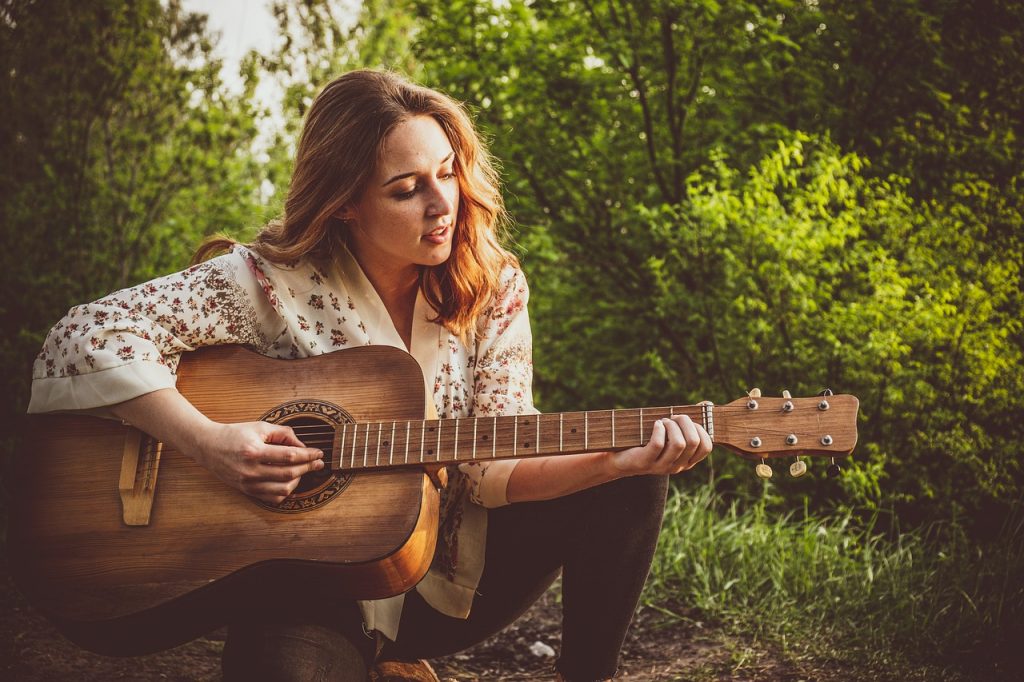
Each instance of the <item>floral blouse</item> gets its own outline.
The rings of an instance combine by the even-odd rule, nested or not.
[[[532,402],[532,340],[527,310],[528,288],[523,272],[511,266],[503,271],[500,290],[464,341],[428,319],[434,313],[420,292],[417,297],[410,349],[405,346],[381,300],[352,255],[345,250],[332,269],[322,269],[305,262],[289,266],[270,263],[246,247],[236,246],[231,252],[188,269],[110,294],[92,303],[76,306],[51,330],[35,362],[29,412],[76,410],[111,417],[109,406],[173,385],[180,354],[205,345],[243,344],[268,357],[284,359],[306,357],[361,345],[389,345],[410,351],[422,369],[427,399],[441,418],[535,413]],[[442,498],[441,536],[431,571],[418,588],[429,603],[448,615],[466,617],[482,569],[486,514],[482,508],[507,504],[505,490],[516,460],[463,464],[450,472],[450,482]],[[396,603],[368,602],[363,605],[368,625],[395,639],[401,599]]]

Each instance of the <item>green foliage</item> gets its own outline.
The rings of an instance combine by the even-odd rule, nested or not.
[[[0,123],[0,217],[5,243],[0,270],[3,294],[0,309],[5,335],[0,348],[4,367],[16,368],[7,378],[3,413],[22,410],[26,402],[29,367],[49,326],[73,304],[187,264],[193,248],[205,234],[247,221],[258,202],[259,179],[253,159],[242,152],[255,133],[255,115],[249,104],[254,82],[238,98],[227,94],[219,76],[220,63],[213,59],[203,16],[184,13],[178,3],[72,2],[68,0],[3,3],[0,60],[0,106],[6,112]]]

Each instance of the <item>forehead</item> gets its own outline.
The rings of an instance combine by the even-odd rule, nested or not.
[[[418,116],[406,120],[396,126],[385,138],[377,173],[378,177],[390,177],[396,174],[429,170],[453,152],[452,147],[444,131],[435,119],[429,116]]]

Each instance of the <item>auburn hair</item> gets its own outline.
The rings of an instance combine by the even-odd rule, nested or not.
[[[347,237],[345,224],[336,216],[343,206],[360,198],[383,153],[385,138],[397,125],[415,116],[432,116],[444,131],[455,154],[455,170],[460,192],[451,255],[443,264],[421,269],[420,289],[437,314],[435,320],[457,335],[464,336],[499,289],[501,269],[518,261],[498,241],[507,223],[495,165],[463,106],[440,92],[420,86],[390,71],[356,70],[338,77],[321,91],[307,113],[298,146],[283,216],[265,225],[248,247],[270,262],[285,264],[307,259],[319,264],[333,261]],[[197,263],[232,247],[237,242],[222,234],[206,239],[192,259]]]

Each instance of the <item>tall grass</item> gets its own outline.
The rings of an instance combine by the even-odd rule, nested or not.
[[[868,665],[922,661],[962,667],[983,662],[989,671],[1007,671],[1024,652],[1014,650],[1024,646],[1024,523],[1020,514],[1006,523],[999,542],[985,547],[973,545],[958,533],[936,533],[882,533],[873,518],[865,522],[847,511],[824,519],[802,514],[773,515],[765,501],[727,503],[707,489],[691,493],[671,492],[660,542],[645,596],[646,604],[668,611],[674,603],[698,609],[702,616],[732,626],[759,641],[810,643],[819,656],[848,658],[851,653]]]

